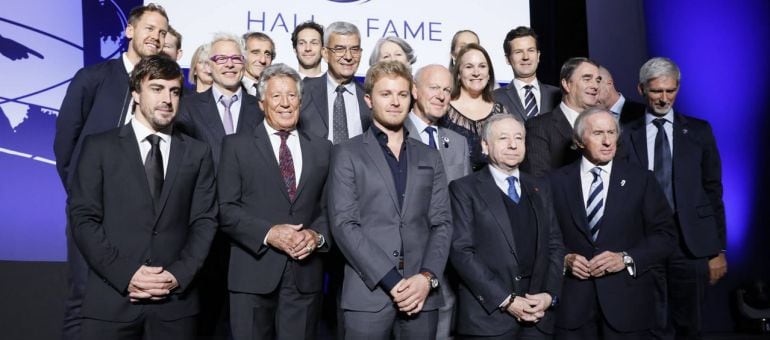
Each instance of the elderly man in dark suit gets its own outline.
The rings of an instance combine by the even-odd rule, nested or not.
[[[656,320],[654,294],[655,275],[651,268],[663,262],[676,246],[677,239],[671,211],[652,173],[636,166],[615,158],[619,129],[617,119],[605,109],[593,108],[579,114],[575,124],[575,140],[583,154],[580,160],[555,171],[551,176],[554,193],[554,204],[566,247],[565,274],[561,304],[558,309],[556,339],[649,339]]]
[[[719,153],[709,122],[675,112],[673,106],[680,86],[680,70],[674,62],[666,58],[653,58],[644,64],[640,71],[639,92],[647,101],[646,115],[626,124],[622,145],[630,162],[653,171],[666,196],[667,201],[675,213],[676,222],[682,239],[675,251],[666,263],[665,276],[661,275],[661,297],[668,297],[668,316],[663,315],[670,325],[661,334],[673,338],[699,339],[701,335],[703,307],[707,283],[715,284],[726,272],[726,224],[722,194],[721,165]],[[664,302],[660,312],[666,314]]]
[[[525,133],[523,123],[513,116],[499,115],[486,120],[482,135],[482,145],[489,158],[489,167],[452,183],[450,187],[454,220],[454,231],[450,259],[459,276],[457,334],[463,339],[548,339],[552,333],[555,318],[551,308],[556,306],[561,289],[564,251],[561,234],[552,205],[551,192],[547,181],[539,180],[519,171],[518,167],[525,154]]]
[[[320,137],[309,135],[297,129],[301,94],[301,80],[297,72],[284,64],[274,64],[263,70],[259,85],[260,105],[266,114],[264,122],[251,134],[236,134],[225,138],[218,182],[221,228],[232,240],[228,286],[230,293],[231,327],[234,339],[314,339],[320,310],[321,290],[323,283],[322,262],[316,253],[327,251],[331,246],[326,215],[325,188],[332,143]]]
[[[404,64],[393,61],[378,63],[369,69],[366,79],[366,99],[373,112],[374,124],[364,134],[335,146],[332,156],[329,183],[329,215],[333,235],[346,260],[341,306],[344,310],[345,337],[349,339],[390,339],[393,332],[400,338],[417,339],[435,339],[438,309],[443,303],[438,287],[448,256],[452,230],[446,177],[439,152],[420,142],[407,136],[403,124],[409,110],[411,75]]]
[[[172,129],[182,87],[182,73],[176,62],[164,56],[151,56],[141,60],[131,74],[131,90],[136,109],[131,124],[86,138],[68,204],[74,239],[88,264],[89,272],[83,307],[83,339],[191,339],[195,337],[195,316],[199,310],[194,278],[203,263],[216,230],[216,215],[214,169],[208,146]]]
[[[598,87],[600,79],[597,63],[589,59],[577,57],[567,60],[563,65],[560,72],[560,81],[562,93],[562,101],[552,112],[540,115],[526,122],[527,137],[526,144],[528,152],[521,166],[522,170],[537,177],[541,177],[558,168],[571,163],[579,159],[580,155],[572,140],[572,132],[575,121],[579,113],[597,104]]]
[[[503,42],[503,47],[507,62],[513,70],[514,78],[508,86],[494,90],[494,100],[504,105],[507,111],[515,115],[523,121],[544,113],[551,112],[561,100],[560,88],[539,82],[536,75],[540,57],[540,52],[536,34],[532,28],[520,26],[509,31]]]

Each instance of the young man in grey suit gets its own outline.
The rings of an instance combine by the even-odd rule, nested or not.
[[[438,310],[443,304],[438,286],[447,260],[452,230],[446,177],[440,153],[415,139],[407,138],[403,124],[409,108],[412,77],[405,65],[399,62],[384,62],[373,65],[366,74],[366,103],[372,108],[374,123],[364,134],[336,146],[333,150],[329,183],[329,211],[332,233],[346,260],[341,305],[344,311],[345,334],[347,339],[390,339],[393,333],[401,338],[435,339],[438,319]]]
[[[503,42],[503,47],[507,63],[511,66],[515,77],[508,86],[494,90],[494,99],[505,106],[507,111],[517,116],[522,121],[551,111],[557,106],[561,99],[560,88],[539,82],[536,74],[539,62],[540,54],[536,33],[530,27],[520,26],[508,32]]]

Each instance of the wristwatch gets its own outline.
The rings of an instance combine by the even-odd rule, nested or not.
[[[318,233],[317,232],[316,244],[316,248],[320,248],[324,246],[325,244],[325,238],[322,234]]]
[[[554,308],[558,305],[559,301],[559,300],[558,296],[551,294],[552,300],[550,306],[550,308]]]
[[[624,251],[622,252],[623,258],[623,262],[629,274],[629,275],[634,276],[634,262],[633,258],[626,252]]]
[[[432,274],[429,272],[425,271],[420,273],[421,274],[428,279],[430,286],[431,289],[434,289],[438,287],[439,286],[439,282],[437,278]]]

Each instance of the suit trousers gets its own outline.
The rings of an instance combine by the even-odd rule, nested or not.
[[[274,339],[298,340],[303,339],[315,339],[321,304],[321,292],[307,293],[300,292],[296,287],[294,272],[298,266],[292,261],[287,261],[282,278],[276,290],[268,294],[255,294],[230,291],[230,317],[233,340]]]
[[[513,339],[518,340],[549,340],[554,337],[541,331],[533,324],[527,324],[497,336],[470,336],[457,334],[456,340],[509,340]]]
[[[81,339],[82,322],[82,308],[88,274],[88,266],[73,239],[70,224],[67,222],[66,231],[67,253],[67,263],[66,267],[67,279],[67,288],[64,306],[63,326],[62,335],[64,340],[77,340]]]
[[[192,340],[196,339],[196,322],[197,316],[193,316],[169,321],[159,319],[155,313],[151,308],[147,308],[136,320],[129,322],[114,322],[85,318],[82,319],[82,340],[101,340],[105,339],[116,340],[157,340],[174,339],[183,340],[187,339]]]
[[[421,311],[417,315],[409,316],[404,313],[398,311],[396,305],[387,306],[382,310],[378,312],[368,312],[344,310],[345,339],[352,340],[362,339],[375,340],[380,340],[401,339],[405,340],[414,339],[423,339],[427,340],[436,339],[437,326],[438,322],[438,310],[426,311]]]
[[[567,329],[556,326],[554,340],[584,340],[588,339],[607,340],[648,340],[655,339],[651,330],[647,330],[636,332],[622,332],[615,329],[608,323],[601,309],[597,296],[592,306],[586,306],[587,312],[592,313],[592,317],[584,324],[576,329]],[[634,306],[628,306],[628,308],[634,308]]]

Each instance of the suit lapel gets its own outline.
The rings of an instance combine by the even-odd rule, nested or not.
[[[218,111],[217,103],[214,98],[210,88],[206,93],[208,94],[200,97],[201,101],[198,106],[200,114],[205,125],[211,134],[213,139],[220,142],[225,135],[224,127]]]
[[[136,135],[131,124],[125,124],[120,131],[120,143],[122,150],[122,154],[127,155],[134,155],[125,158],[125,161],[128,162],[129,172],[132,177],[135,177],[133,181],[126,181],[129,183],[143,183],[142,187],[147,200],[151,200],[151,195],[144,168],[144,160],[142,159],[140,150],[136,140]]]
[[[356,95],[358,102],[360,118],[361,123],[363,132],[367,130],[371,124],[371,115],[370,110],[364,98],[364,89],[362,85],[354,79],[353,81],[356,86]]]
[[[168,164],[164,180],[160,199],[157,205],[156,223],[168,199],[178,173],[181,166],[185,158],[187,149],[187,143],[180,134],[174,133],[172,136],[171,141]]]
[[[617,239],[615,230],[611,229],[614,224],[610,221],[615,221],[623,219],[618,216],[623,210],[614,206],[622,203],[623,197],[627,197],[626,176],[626,169],[617,161],[613,161],[609,183],[606,187],[607,193],[604,203],[605,208],[601,220],[601,228],[596,242],[601,242],[602,238],[613,239]]]
[[[638,119],[631,128],[630,134],[631,144],[631,148],[636,158],[641,166],[646,169],[649,167],[646,134],[645,119]]]
[[[269,182],[273,183],[277,183],[281,189],[280,191],[287,201],[290,201],[287,190],[286,190],[278,161],[277,161],[268,135],[263,122],[256,127],[254,133],[255,137],[254,142],[258,152],[257,158],[258,156],[262,161],[257,163],[263,165],[268,176],[277,179]]]
[[[523,194],[524,197],[529,197],[531,213],[535,220],[536,232],[537,232],[536,253],[537,253],[539,246],[543,240],[542,239],[548,232],[547,230],[543,230],[543,225],[541,222],[541,217],[539,214],[539,210],[537,207],[541,206],[540,200],[541,200],[539,193],[539,188],[533,186],[529,176],[523,173],[520,173],[520,181]]]
[[[522,121],[526,121],[527,117],[525,111],[524,113],[524,108],[518,95],[517,90],[513,82],[511,82],[508,86],[504,92],[512,103],[514,108],[516,112],[522,120]]]
[[[699,162],[696,157],[699,147],[693,143],[689,136],[689,125],[686,117],[680,114],[675,114],[673,128],[673,143],[671,146],[673,149],[672,166],[673,176],[672,180],[674,185],[678,183],[676,176],[687,175],[686,164],[698,164]]]
[[[566,117],[561,108],[557,107],[553,112],[552,118],[557,131],[564,137],[568,139],[572,139],[572,127]]]
[[[302,165],[304,170],[302,175],[298,183],[295,198],[295,202],[298,196],[299,197],[307,182],[310,177],[315,174],[313,166],[319,163],[314,161],[314,157],[316,153],[314,151],[314,145],[312,141],[304,134],[298,130],[296,130],[298,134],[300,143],[300,147],[302,151]]]
[[[504,204],[501,200],[501,191],[494,181],[494,180],[487,166],[477,177],[479,184],[477,188],[479,194],[487,205],[491,214],[497,222],[499,228],[510,248],[514,253],[515,260],[518,262],[518,256],[511,225],[509,217]]]
[[[312,94],[314,98],[313,99],[313,103],[317,106],[315,111],[319,114],[320,118],[324,125],[328,134],[329,115],[328,98],[327,91],[328,93],[328,75],[324,74],[321,78],[322,86],[317,87],[316,92]]]
[[[575,162],[566,170],[567,172],[566,194],[567,200],[571,205],[571,213],[576,227],[586,238],[589,242],[593,242],[588,230],[588,224],[584,201],[582,190],[582,180],[580,174],[580,162]]]
[[[395,190],[395,185],[386,160],[385,159],[382,150],[371,129],[365,131],[363,137],[364,151],[372,161],[378,173],[384,182],[386,187],[399,214],[401,214],[401,207],[398,202],[397,194]],[[411,169],[411,163],[419,161],[416,159],[410,158],[413,162],[410,162],[410,171]],[[407,177],[407,189],[409,186],[409,181]],[[409,172],[406,176],[409,177]]]
[[[246,90],[242,91],[243,100],[241,104],[238,122],[238,124],[236,128],[236,132],[251,131],[257,124],[258,118],[256,113],[260,111],[257,102],[253,96],[247,94]]]

